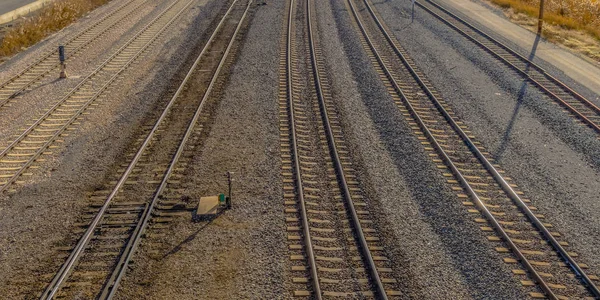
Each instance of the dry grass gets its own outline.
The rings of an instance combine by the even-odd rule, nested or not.
[[[561,44],[600,63],[600,0],[545,0],[544,21],[543,37],[550,41]],[[489,0],[494,4],[498,5],[505,9],[506,16],[514,22],[534,32],[537,31],[537,21],[539,10],[539,0]]]
[[[582,30],[600,41],[600,0],[545,0],[544,21],[550,24],[573,30]],[[516,13],[522,13],[532,17],[538,18],[540,0],[490,0],[494,3],[504,8],[510,8]]]
[[[67,26],[91,10],[110,1],[111,0],[56,0],[56,1],[39,11],[35,16],[27,18],[10,29],[6,33],[2,39],[0,46],[0,56],[10,56],[40,41],[49,35]]]

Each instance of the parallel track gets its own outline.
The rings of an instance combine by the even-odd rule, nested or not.
[[[114,187],[109,193],[90,222],[81,238],[42,296],[43,299],[84,297],[88,298],[111,299],[117,290],[119,282],[123,277],[155,209],[167,187],[172,182],[171,177],[176,171],[179,160],[187,149],[190,138],[200,129],[197,125],[206,102],[217,83],[217,79],[225,66],[230,62],[229,55],[251,6],[252,1],[234,0],[230,7],[223,17],[177,91],[169,102],[133,157]],[[193,87],[194,92],[186,92]]]
[[[431,0],[425,0],[421,1],[415,1],[417,5],[492,55],[515,71],[526,80],[532,83],[540,90],[564,108],[573,116],[600,134],[600,108],[589,100],[547,72],[528,58],[522,55],[468,22]]]
[[[91,44],[107,34],[108,32],[136,14],[140,9],[149,0],[127,0],[125,4],[121,5],[99,20],[81,31],[63,43],[67,54],[67,62],[88,48]],[[31,64],[17,74],[0,84],[0,108],[11,100],[31,88],[51,72],[60,66],[57,49],[55,47],[45,52]]]
[[[325,297],[375,297],[382,300],[399,294],[393,289],[396,283],[368,210],[368,202],[357,180],[327,80],[324,64],[314,29],[314,9],[312,0],[298,1],[290,0],[289,5],[286,39],[283,43],[280,67],[280,126],[281,132],[284,186],[284,195],[291,253],[293,281],[302,286],[294,291],[295,296],[312,296],[317,299]]]
[[[50,148],[57,142],[63,141],[59,137],[68,135],[66,131],[74,128],[86,110],[90,109],[93,105],[97,105],[96,101],[106,96],[106,93],[122,74],[143,56],[172,23],[192,4],[195,0],[176,0],[140,30],[118,50],[101,64],[39,118],[27,128],[23,129],[21,134],[0,152],[0,192],[4,191],[22,175],[31,175],[27,171]]]
[[[506,247],[496,247],[497,251],[505,255],[504,262],[520,266],[525,269],[515,267],[513,273],[520,278],[524,286],[531,286],[539,288],[530,292],[530,296],[537,298],[546,297],[553,299],[595,297],[600,297],[594,282],[598,277],[585,274],[586,265],[576,263],[573,252],[566,252],[567,243],[561,240],[560,234],[549,230],[550,224],[540,221],[545,217],[533,212],[537,209],[531,205],[530,200],[522,198],[523,194],[503,173],[474,138],[463,123],[459,121],[445,101],[439,95],[402,48],[387,32],[368,1],[348,0],[349,5],[363,45],[381,78],[386,84],[388,91],[429,155],[457,194],[472,213],[481,213],[486,219],[476,219],[484,232],[493,231],[497,234],[489,236],[489,240],[502,242]]]

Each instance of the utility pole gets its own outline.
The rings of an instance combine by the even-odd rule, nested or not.
[[[544,0],[540,0],[540,7],[538,23],[538,34],[540,34],[541,36],[542,30],[543,20],[543,16]]]

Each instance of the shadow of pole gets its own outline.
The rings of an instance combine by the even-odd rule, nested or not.
[[[9,99],[13,99],[17,97],[22,96],[28,93],[32,92],[45,86],[50,85],[62,80],[61,78],[57,78],[49,82],[37,85],[32,88],[28,88],[22,91],[16,92],[14,94],[10,95]]]
[[[202,231],[215,220],[217,216],[213,218],[212,218],[196,231],[189,236],[176,246],[168,252],[167,253],[163,255],[163,259],[174,254],[178,252],[182,249],[185,244],[187,244],[195,239],[200,232]]]
[[[501,145],[498,148],[494,157],[496,160],[500,160],[508,145],[510,141],[510,136],[514,127],[515,123],[526,93],[528,86],[528,79],[524,79],[520,87],[515,107],[513,113],[505,131],[503,136]],[[528,57],[529,61],[532,61],[535,57],[538,45],[541,38],[539,32],[536,36],[532,49]],[[525,73],[529,73],[528,72],[531,66],[528,62],[525,67]]]

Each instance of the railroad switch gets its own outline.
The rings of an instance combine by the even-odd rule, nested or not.
[[[228,184],[228,196],[225,196],[225,194],[221,193],[219,195],[202,197],[200,198],[196,212],[193,219],[196,221],[209,220],[215,218],[223,212],[232,208],[232,202],[231,198],[232,194],[232,172],[227,172]]]

